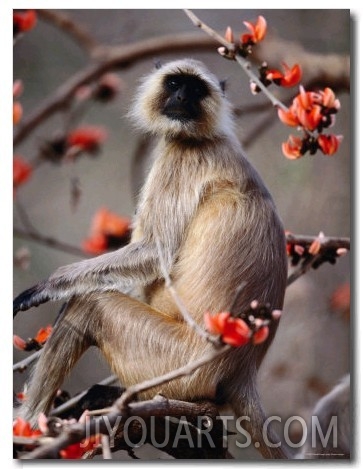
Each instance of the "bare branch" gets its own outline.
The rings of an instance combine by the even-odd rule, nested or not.
[[[208,352],[204,354],[204,356],[183,366],[164,374],[142,382],[129,387],[121,397],[116,402],[114,407],[117,409],[122,409],[128,406],[129,402],[135,398],[139,393],[153,388],[175,379],[192,374],[195,370],[221,356],[231,348],[229,345],[224,345],[219,348],[210,348]]]
[[[77,256],[87,258],[91,256],[85,252],[81,249],[75,246],[70,245],[62,242],[54,238],[44,236],[36,232],[31,231],[27,230],[27,231],[14,227],[14,236],[20,238],[35,241],[48,247],[72,254]]]
[[[23,455],[21,459],[43,459],[58,454],[60,450],[65,448],[71,444],[77,443],[97,433],[109,435],[110,428],[113,428],[119,424],[118,430],[122,429],[127,417],[132,416],[137,416],[145,418],[151,415],[162,417],[169,416],[178,416],[182,415],[187,418],[210,413],[211,409],[215,408],[212,403],[192,403],[174,400],[169,400],[161,396],[156,396],[156,398],[147,401],[130,403],[128,406],[120,410],[117,409],[102,417],[89,420],[83,423],[77,423],[64,426],[60,435],[54,438],[40,438],[37,442],[42,445],[28,453]],[[214,409],[214,413],[218,412]]]
[[[34,353],[26,358],[18,362],[13,365],[13,371],[18,371],[22,372],[23,371],[34,361],[38,359],[41,352],[41,350],[38,350],[38,351]]]
[[[96,49],[99,45],[97,41],[83,28],[78,24],[71,20],[69,16],[56,10],[37,9],[38,17],[52,24],[68,34],[84,49],[85,49],[87,53],[91,55]]]
[[[235,44],[231,43],[226,40],[218,33],[203,22],[190,10],[188,9],[183,9],[186,14],[191,20],[193,24],[205,32],[219,43],[225,47],[228,51],[234,53],[235,51]]]
[[[342,237],[327,237],[321,232],[318,237],[299,235],[295,235],[291,233],[287,233],[286,236],[287,243],[294,263],[299,265],[289,276],[287,282],[287,286],[291,285],[291,284],[304,274],[311,268],[316,268],[324,262],[328,261],[334,263],[337,257],[340,257],[350,250],[350,239]],[[310,249],[315,242],[315,250]]]
[[[321,244],[322,248],[329,249],[334,249],[336,250],[340,248],[344,248],[350,251],[350,238],[346,237],[339,237],[319,236],[319,240]],[[316,236],[304,235],[298,235],[291,233],[286,233],[286,239],[287,243],[293,245],[300,245],[306,247],[311,245],[317,238]]]

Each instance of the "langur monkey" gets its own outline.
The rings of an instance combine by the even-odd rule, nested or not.
[[[39,413],[49,411],[56,392],[79,357],[92,345],[98,346],[124,387],[160,375],[200,357],[213,345],[203,339],[185,323],[165,284],[163,272],[167,271],[178,294],[195,320],[202,326],[204,312],[218,313],[234,306],[237,312],[248,307],[253,299],[270,304],[273,309],[282,309],[287,277],[287,263],[284,231],[273,201],[261,178],[245,157],[235,134],[231,108],[217,79],[198,60],[186,59],[165,64],[143,80],[130,113],[139,128],[159,137],[154,153],[153,164],[140,195],[130,244],[116,251],[60,268],[46,280],[20,294],[14,301],[14,313],[48,301],[67,300],[67,308],[46,344],[36,367],[20,414],[34,422]],[[149,398],[160,392],[167,397],[183,400],[211,399],[231,405],[236,417],[242,416],[253,441],[266,458],[286,458],[285,453],[278,444],[271,447],[264,441],[262,429],[265,417],[256,388],[257,370],[275,334],[277,322],[272,325],[268,340],[263,344],[232,349],[216,361],[202,367],[192,374],[142,394],[139,398]],[[267,437],[272,444],[275,439],[267,428]],[[163,263],[159,257],[158,245],[162,251]],[[235,292],[243,285],[237,297]]]

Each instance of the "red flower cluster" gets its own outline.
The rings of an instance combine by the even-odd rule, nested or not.
[[[204,320],[207,330],[211,333],[221,335],[222,340],[223,342],[233,346],[241,346],[247,344],[250,340],[252,334],[250,328],[243,319],[231,317],[231,312],[222,312],[212,316],[208,311],[204,315]]]
[[[131,222],[129,218],[120,216],[112,212],[105,208],[101,208],[94,216],[92,223],[89,237],[82,242],[82,249],[86,252],[92,254],[100,254],[110,249],[125,245],[128,240],[130,232],[130,226]]]
[[[204,315],[204,321],[207,329],[210,333],[220,335],[223,342],[236,347],[244,345],[250,342],[256,345],[265,341],[269,334],[269,330],[267,326],[259,323],[257,318],[254,325],[257,326],[253,332],[247,322],[240,318],[231,317],[231,312],[221,312],[213,316],[208,311]]]
[[[245,33],[240,35],[240,39],[238,44],[235,44],[237,53],[246,58],[252,51],[252,46],[263,40],[266,34],[267,30],[267,22],[263,16],[258,16],[256,23],[254,23],[247,21],[243,22],[249,31],[249,33]],[[227,27],[225,34],[225,38],[229,43],[233,44],[235,43],[233,31],[232,31],[231,27]],[[230,52],[224,47],[220,47],[218,51],[223,57],[234,59],[234,54]]]
[[[106,140],[108,135],[106,130],[100,127],[94,126],[84,126],[76,129],[70,132],[67,136],[67,143],[70,147],[75,146],[79,148],[80,150],[92,153],[98,150],[100,145]]]
[[[285,156],[290,159],[296,159],[301,157],[308,151],[314,155],[318,149],[328,156],[336,153],[343,136],[329,135],[322,135],[323,130],[334,125],[334,118],[340,107],[340,101],[336,99],[333,91],[329,88],[325,88],[324,91],[306,91],[301,85],[299,95],[295,97],[292,104],[289,109],[285,110],[281,108],[278,109],[278,115],[280,119],[285,125],[302,128],[305,132],[303,138],[291,135],[288,140],[282,144],[282,150]],[[316,136],[312,133],[316,131],[319,134]]]
[[[37,19],[36,12],[33,10],[27,10],[23,12],[13,12],[13,36],[15,37],[17,34],[26,32],[30,30],[35,26]]]
[[[87,452],[96,448],[100,443],[101,438],[99,434],[91,436],[77,443],[72,444],[61,450],[59,452],[61,459],[80,459]],[[38,421],[39,429],[33,429],[29,422],[19,417],[16,418],[13,423],[13,435],[32,438],[43,436],[47,436],[48,428],[47,423],[47,419],[44,414],[40,414]],[[87,411],[80,417],[79,422],[83,421],[88,417],[84,417]],[[31,448],[31,445],[23,445],[26,447]]]
[[[96,448],[100,443],[101,439],[100,435],[94,435],[89,438],[81,442],[70,445],[64,449],[60,450],[60,455],[62,459],[81,459],[83,455],[87,452]]]
[[[108,134],[104,128],[99,126],[85,125],[72,130],[66,135],[57,136],[43,143],[41,149],[41,154],[42,158],[53,163],[58,163],[64,159],[73,160],[84,152],[94,155],[99,151],[101,146],[107,138]]]
[[[25,351],[38,350],[43,346],[48,339],[53,329],[51,325],[46,326],[46,327],[39,329],[35,337],[25,340],[20,337],[16,335],[13,336],[13,344],[17,349]]]
[[[297,63],[290,68],[289,68],[286,63],[282,63],[283,68],[283,72],[276,70],[266,70],[266,79],[274,83],[279,86],[286,87],[292,87],[296,85],[301,81],[302,73],[301,67]]]
[[[291,68],[285,63],[282,63],[283,71],[273,69],[269,69],[265,61],[259,69],[259,79],[262,84],[267,87],[273,83],[278,86],[285,87],[292,87],[296,85],[300,82],[302,76],[302,72],[301,68],[298,64],[294,64]],[[261,89],[253,80],[250,84],[251,92],[254,94],[260,93]]]
[[[40,430],[34,429],[31,427],[30,423],[20,417],[17,417],[13,423],[13,435],[15,436],[32,437],[36,437],[42,435],[42,433]]]

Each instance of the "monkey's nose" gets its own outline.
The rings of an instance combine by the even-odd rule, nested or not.
[[[183,103],[187,102],[187,94],[185,86],[183,86],[177,91],[177,95],[176,96],[177,100]]]

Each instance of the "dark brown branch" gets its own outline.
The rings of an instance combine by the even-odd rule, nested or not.
[[[287,282],[287,286],[291,285],[291,284],[312,268],[316,268],[325,262],[335,263],[336,258],[341,256],[350,250],[350,239],[342,237],[327,237],[321,232],[318,237],[299,235],[288,233],[286,236],[287,243],[292,259],[293,266],[297,264],[296,268],[289,276]],[[313,251],[311,252],[312,243],[318,243]]]
[[[60,435],[50,441],[45,442],[39,447],[29,453],[24,455],[21,459],[39,459],[52,457],[56,457],[60,450],[65,448],[71,444],[77,443],[90,436],[99,433],[109,435],[110,429],[118,425],[118,432],[121,430],[127,418],[131,416],[137,416],[145,419],[151,415],[158,417],[172,416],[179,417],[183,414],[186,418],[198,415],[208,415],[212,412],[216,415],[217,411],[212,403],[192,403],[174,400],[169,400],[158,395],[155,399],[136,403],[130,403],[127,407],[120,410],[114,411],[101,418],[93,419],[84,423],[77,423],[64,426]],[[42,439],[39,438],[40,444]]]
[[[34,241],[44,245],[48,247],[72,254],[77,256],[87,258],[92,256],[86,253],[81,249],[77,247],[64,243],[56,239],[39,234],[32,231],[27,231],[14,227],[14,236],[20,238]]]
[[[70,35],[88,54],[92,55],[92,53],[99,45],[95,39],[82,27],[78,24],[71,20],[69,16],[58,11],[54,10],[38,9],[37,12],[39,18],[48,22]]]
[[[319,236],[319,240],[323,249],[334,249],[336,250],[340,248],[350,250],[350,238],[346,237],[339,237]],[[313,236],[307,235],[297,235],[290,233],[286,233],[286,239],[287,243],[293,245],[308,246],[318,238]]]

